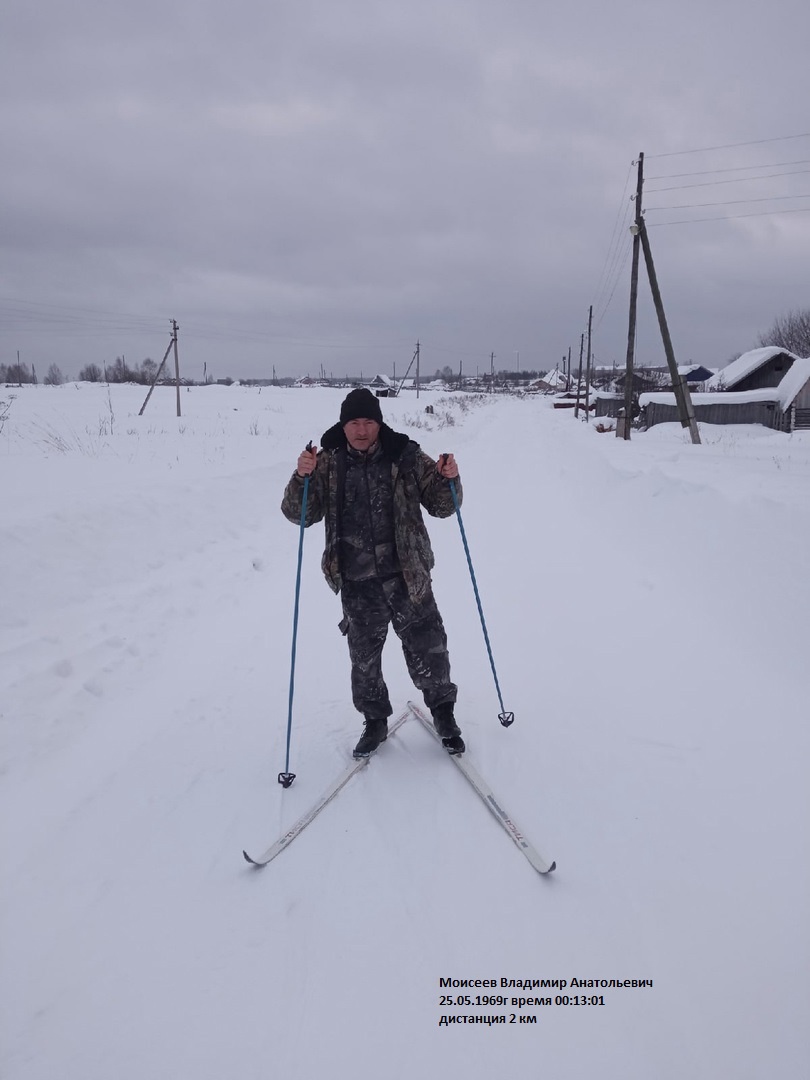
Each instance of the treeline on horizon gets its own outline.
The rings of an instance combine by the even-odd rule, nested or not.
[[[799,357],[810,357],[810,308],[789,312],[778,317],[767,331],[759,335],[753,347],[775,347],[784,349]],[[101,366],[92,362],[80,370],[77,381],[95,383],[129,383],[152,385],[158,370],[156,362],[149,357],[133,367],[122,357],[117,357],[113,364]],[[493,377],[489,371],[475,376],[464,375],[462,367],[455,373],[448,365],[429,376],[420,376],[419,387],[441,379],[448,387],[490,387]],[[207,374],[201,382],[181,377],[181,385],[231,385],[237,381],[244,385],[267,385],[290,386],[298,384],[302,379],[291,377],[234,379],[230,377],[216,380]],[[34,365],[29,366],[18,361],[9,365],[0,364],[0,383],[13,385],[38,384],[39,380]],[[551,367],[544,370],[500,370],[494,373],[494,385],[500,386],[525,384],[555,369]],[[370,385],[376,376],[366,379],[362,374],[358,377],[311,377],[311,383],[336,386]],[[51,363],[43,379],[44,385],[60,385],[68,381],[57,364]],[[596,365],[595,370],[617,372],[623,365]],[[160,382],[174,384],[174,377],[168,374]],[[390,378],[389,385],[398,386],[402,380]],[[728,364],[747,349],[728,358]],[[660,369],[646,366],[646,370],[655,371]],[[568,372],[569,377],[574,375],[574,370]]]

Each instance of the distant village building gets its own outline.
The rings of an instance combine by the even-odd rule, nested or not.
[[[367,384],[368,388],[374,391],[378,397],[391,397],[396,396],[397,390],[397,385],[391,377],[382,374],[378,374]]]
[[[787,372],[799,358],[793,354],[777,347],[766,347],[747,352],[721,370],[709,380],[706,387],[707,391],[745,391],[778,386]]]
[[[716,372],[701,365],[694,365],[679,366],[677,370],[680,375],[684,377],[691,390],[699,390],[703,389],[703,385],[714,376]]]
[[[530,382],[527,387],[527,392],[537,393],[536,392],[548,393],[560,391],[565,391],[569,389],[569,380],[566,375],[557,368]]]
[[[759,424],[776,430],[788,432],[800,429],[810,429],[810,358],[803,359],[774,346],[747,352],[706,381],[707,393],[692,393],[692,401],[698,422],[721,424]],[[660,423],[677,422],[679,418],[674,393],[644,393],[639,400],[644,416],[644,425],[648,428]]]
[[[639,394],[656,390],[670,384],[667,369],[635,368],[631,377],[633,392]],[[627,378],[626,372],[620,372],[613,381],[613,390],[623,397]]]
[[[595,394],[596,406],[596,415],[616,418],[624,408],[626,373],[614,371],[609,379],[600,378],[597,382],[597,389]],[[672,383],[668,367],[657,368],[639,367],[634,370],[632,378],[634,407],[634,415],[637,415],[639,395],[647,393],[671,391]],[[702,365],[692,364],[678,367],[678,372],[685,380],[691,391],[699,391],[704,389],[708,380],[714,376],[714,371]]]

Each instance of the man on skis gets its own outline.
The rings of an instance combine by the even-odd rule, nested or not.
[[[339,627],[348,639],[353,704],[364,717],[364,730],[354,750],[354,758],[368,757],[387,736],[387,720],[393,711],[382,672],[381,656],[390,623],[399,637],[410,676],[422,694],[444,746],[451,754],[463,754],[465,745],[453,713],[458,689],[451,679],[445,629],[432,592],[430,572],[435,561],[421,511],[422,507],[433,517],[448,517],[455,512],[449,481],[455,481],[457,501],[461,504],[462,490],[455,458],[447,453],[438,464],[405,434],[397,433],[384,423],[378,398],[368,389],[352,390],[342,403],[339,422],[323,434],[321,449],[303,450],[284,494],[281,510],[293,524],[300,524],[305,479],[309,477],[305,527],[324,519],[326,542],[321,566],[329,586],[341,596],[344,617]]]

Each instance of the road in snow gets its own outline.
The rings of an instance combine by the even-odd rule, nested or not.
[[[263,872],[250,871],[240,850],[264,848],[302,813],[345,764],[357,735],[338,605],[319,573],[322,525],[308,531],[305,542],[290,790],[282,790],[297,531],[278,512],[281,493],[301,447],[336,420],[342,392],[209,387],[183,393],[183,419],[175,418],[173,391],[158,392],[140,419],[141,387],[17,388],[0,441],[2,788],[2,1074],[6,1080],[125,1080],[349,1076],[588,1076],[619,1079],[800,1076],[808,1060],[808,644],[810,631],[810,436],[703,427],[705,445],[693,448],[674,424],[622,442],[552,410],[543,398],[465,401],[408,396],[382,403],[387,418],[434,454],[454,450],[465,482],[463,513],[506,705],[517,721],[504,730],[456,522],[429,522],[437,557],[435,588],[447,627],[468,754],[536,845],[559,865],[547,880],[533,873],[426,733],[410,722],[297,841]],[[653,980],[653,988],[585,987],[605,1005],[554,1005],[584,989],[501,989],[500,980]],[[402,705],[413,694],[395,640],[385,654],[392,699]],[[441,978],[497,980],[497,988],[441,988]],[[465,1015],[507,1016],[503,1025],[438,1022]],[[551,996],[552,1005],[512,1006],[518,996]],[[447,993],[472,995],[472,1005],[439,1003]],[[510,998],[505,1006],[474,1002],[491,993]],[[511,1013],[536,1017],[536,1023],[508,1023]]]

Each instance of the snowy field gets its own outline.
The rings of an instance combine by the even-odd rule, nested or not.
[[[322,525],[305,537],[290,790],[282,790],[297,536],[278,506],[300,449],[336,421],[343,391],[207,387],[182,392],[183,418],[175,418],[174,390],[157,390],[141,419],[142,387],[72,385],[0,390],[10,407],[0,438],[0,709],[2,713],[2,978],[0,1072],[5,1080],[307,1080],[318,1077],[603,1080],[759,1080],[807,1076],[809,994],[810,432],[789,436],[755,428],[702,428],[705,444],[695,448],[676,424],[621,442],[536,399],[403,398],[381,403],[390,425],[410,432],[431,455],[455,452],[466,488],[463,514],[506,706],[517,720],[504,730],[456,521],[429,521],[437,557],[435,590],[445,620],[468,754],[530,838],[559,868],[546,879],[534,873],[426,732],[409,722],[294,844],[262,872],[250,869],[240,852],[262,850],[301,815],[346,764],[361,724],[351,705],[339,604],[321,577]],[[385,652],[392,700],[402,706],[414,695],[395,638]],[[503,988],[500,980],[585,980],[585,988]],[[440,987],[440,980],[495,980],[496,988]],[[652,987],[598,986],[600,981],[652,980]],[[467,1016],[506,1016],[505,1024],[467,1023]],[[522,996],[550,998],[552,1004],[512,1005]]]

